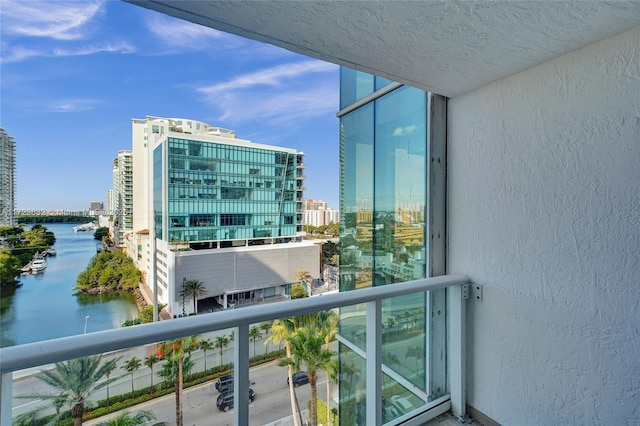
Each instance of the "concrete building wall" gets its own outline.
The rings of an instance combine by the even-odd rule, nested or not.
[[[179,295],[182,279],[202,281],[208,292],[207,297],[243,291],[258,290],[271,287],[282,286],[296,281],[296,271],[300,269],[307,269],[315,280],[320,277],[319,262],[319,247],[314,244],[305,242],[262,246],[177,252],[169,252],[169,256],[174,256],[173,270],[167,275],[175,277],[175,296],[173,314],[181,310]],[[194,307],[190,304],[186,305],[187,314],[192,312]]]
[[[637,424],[640,414],[640,296],[640,27],[563,56],[448,101],[448,273],[462,273],[483,287],[483,301],[467,301],[467,398],[470,405],[504,425]]]

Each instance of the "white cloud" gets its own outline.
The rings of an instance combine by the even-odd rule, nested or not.
[[[59,112],[63,113],[68,112],[73,112],[86,111],[94,109],[99,102],[94,100],[88,99],[63,99],[59,100],[53,101],[44,107],[53,112]]]
[[[0,60],[0,63],[4,64],[14,62],[18,62],[34,57],[39,57],[44,56],[42,51],[28,48],[21,46],[15,46],[7,47],[4,42],[1,50],[2,52]]]
[[[338,85],[335,77],[338,67],[332,64],[313,60],[286,64],[245,74],[224,82],[198,89],[204,95],[211,106],[222,112],[218,119],[224,122],[236,123],[255,120],[276,125],[290,124],[297,121],[328,114],[338,110]]]
[[[167,17],[162,15],[155,14],[149,16],[146,22],[147,27],[150,32],[162,40],[163,44],[173,47],[188,48],[195,50],[202,50],[210,48],[213,40],[228,38],[227,34],[211,28],[206,27],[174,18]]]
[[[54,49],[51,56],[81,56],[99,53],[119,53],[124,54],[133,53],[137,50],[126,42],[121,42],[121,43],[102,45],[84,46],[73,49]]]
[[[315,73],[320,73],[337,70],[337,66],[333,64],[325,62],[313,60],[303,61],[304,62],[286,64],[280,65],[269,69],[261,70],[237,77],[232,80],[199,89],[199,91],[207,95],[212,96],[230,91],[236,91],[239,89],[245,89],[257,86],[279,86],[283,84],[283,81],[289,80]]]
[[[36,1],[2,0],[3,27],[2,34],[35,37],[46,37],[58,40],[76,40],[84,38],[89,28],[88,23],[97,15],[103,3],[102,1]]]
[[[65,49],[57,48],[51,50],[35,49],[31,49],[21,46],[14,46],[5,48],[3,44],[1,61],[0,63],[4,64],[26,60],[33,57],[57,57],[82,56],[100,53],[114,53],[127,54],[136,52],[135,48],[124,41],[119,43],[115,43],[103,45],[90,45],[74,48],[69,48]]]
[[[255,92],[249,95],[228,94],[219,99],[217,103],[223,114],[219,117],[219,121],[235,123],[250,121],[270,122],[276,125],[280,125],[327,114],[338,110],[338,94],[337,85],[329,83],[305,89],[271,92]]]
[[[402,136],[410,134],[417,130],[417,126],[415,125],[409,125],[411,126],[400,127],[396,128],[393,133],[393,136]]]

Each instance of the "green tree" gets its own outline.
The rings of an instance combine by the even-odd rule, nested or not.
[[[298,283],[293,283],[290,288],[290,293],[291,299],[297,299],[307,297],[307,292],[302,284]]]
[[[99,289],[107,291],[130,290],[137,288],[142,277],[141,273],[127,254],[121,251],[101,251],[94,256],[90,261],[88,267],[78,275],[74,288],[83,291],[90,291],[93,289]]]
[[[122,412],[116,417],[105,422],[98,423],[97,426],[143,426],[148,425],[148,422],[156,420],[156,416],[152,412],[143,410],[134,415],[126,411]],[[165,426],[168,424],[165,422],[159,422],[157,423],[153,423],[153,426]]]
[[[210,339],[204,339],[200,341],[200,349],[203,350],[204,356],[204,371],[208,370],[207,369],[207,351],[210,350],[214,349],[214,345]]]
[[[328,265],[335,266],[339,265],[334,261],[336,260],[335,256],[339,255],[339,245],[331,241],[328,241],[322,245],[322,263]]]
[[[153,305],[147,305],[141,309],[138,315],[138,319],[139,319],[144,323],[149,323],[153,322]],[[165,308],[167,306],[164,304],[158,304],[158,308],[157,309],[158,315],[160,314],[161,310]]]
[[[220,336],[216,336],[214,346],[219,349],[220,359],[220,365],[223,365],[223,352],[225,348],[229,345],[231,341],[230,338],[225,335],[218,335]]]
[[[183,288],[180,293],[180,297],[192,297],[193,301],[194,313],[197,314],[197,298],[202,297],[207,295],[207,291],[204,283],[198,280],[186,280],[184,284]]]
[[[152,355],[147,356],[144,361],[144,365],[148,367],[151,371],[151,386],[153,389],[154,383],[154,365],[161,361],[160,360],[155,354],[150,354]]]
[[[313,280],[313,279],[309,271],[305,269],[298,269],[296,272],[296,278],[307,290],[308,297],[309,296],[311,296],[311,284]]]
[[[102,241],[104,237],[109,237],[109,228],[107,227],[98,227],[94,232],[94,239],[99,240],[97,241]]]
[[[125,370],[130,373],[131,377],[132,394],[134,391],[134,380],[133,373],[138,370],[141,366],[142,365],[141,360],[134,356],[134,357],[127,361],[124,366]]]
[[[324,345],[327,332],[314,326],[307,326],[302,328],[297,329],[295,333],[287,338],[287,340],[291,346],[291,358],[286,358],[279,361],[279,365],[284,366],[290,366],[297,371],[306,371],[308,375],[311,389],[311,395],[310,420],[311,426],[317,426],[317,374],[319,370],[326,370],[331,368],[331,361],[335,353],[329,350],[325,349]]]
[[[118,366],[114,363],[115,364],[109,364],[105,370],[105,375],[107,378],[107,380],[109,380],[112,373],[116,368]],[[107,407],[109,404],[109,382],[106,387],[106,393]]]
[[[256,340],[262,337],[262,333],[260,329],[256,326],[252,326],[249,331],[249,339],[254,342],[253,343],[254,353],[254,358],[256,355],[256,350],[255,343],[256,345]]]
[[[8,248],[0,248],[0,285],[13,284],[17,284],[17,278],[20,274],[22,265],[20,259],[12,254]]]
[[[294,321],[288,318],[274,320],[271,329],[271,336],[264,341],[265,345],[271,342],[273,343],[280,344],[280,342],[284,341],[285,347],[286,359],[291,359],[291,346],[287,339],[295,329]],[[302,423],[302,419],[295,416],[297,411],[299,413],[293,380],[293,366],[288,363],[288,377],[290,400],[294,425],[294,426],[298,426]]]
[[[259,327],[263,332],[266,337],[269,333],[271,329],[273,322],[274,321],[266,321],[262,323],[261,323]],[[267,352],[267,348],[265,343],[265,353]]]
[[[120,377],[115,377],[102,380],[108,370],[112,370],[120,358],[110,360],[101,365],[102,355],[94,355],[57,363],[52,370],[42,370],[34,376],[60,392],[56,393],[37,393],[18,396],[22,398],[35,398],[51,401],[52,405],[57,401],[64,399],[65,403],[71,406],[71,413],[74,426],[82,426],[82,418],[84,411],[90,404],[89,397]],[[53,422],[58,421],[59,415],[54,418]]]
[[[183,426],[182,397],[184,375],[184,364],[185,354],[190,351],[198,345],[198,336],[190,336],[166,341],[164,347],[164,353],[168,360],[176,365],[177,369],[176,375],[174,383],[175,389],[176,411],[176,426]]]

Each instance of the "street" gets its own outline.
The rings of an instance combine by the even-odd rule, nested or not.
[[[291,409],[286,368],[278,366],[275,361],[250,369],[251,388],[256,392],[256,399],[249,406],[249,426],[261,426],[274,423],[291,415]],[[183,406],[184,424],[196,426],[214,426],[233,425],[234,409],[224,412],[218,410],[215,403],[218,393],[214,386],[214,381],[188,389],[184,392]],[[173,394],[127,409],[134,414],[140,410],[148,410],[154,413],[158,421],[165,421],[170,425],[175,424],[175,396]],[[301,408],[306,410],[310,397],[310,384],[305,384],[296,388],[296,394]],[[319,373],[317,390],[320,398],[326,399],[326,383],[324,373]],[[86,422],[85,425],[94,425],[118,414],[114,414]],[[336,389],[332,387],[332,400],[335,396]]]
[[[257,426],[271,424],[291,415],[291,409],[286,368],[277,366],[277,361],[250,368],[251,387],[256,393],[256,399],[250,406],[250,425]],[[225,413],[218,410],[215,404],[218,394],[213,381],[184,390],[183,406],[185,425],[233,425],[233,409]],[[149,350],[145,347],[138,347],[103,355],[104,360],[120,357],[117,368],[110,377],[120,377],[118,380],[94,394],[90,399],[94,401],[106,399],[107,393],[112,396],[131,391],[132,387],[137,390],[151,385],[152,375],[150,369],[143,364],[140,368],[131,374],[124,369],[124,364],[134,356],[143,361]],[[52,390],[43,382],[32,375],[50,365],[46,367],[20,371],[14,374],[13,387],[12,417],[39,408],[42,415],[54,413],[53,409],[40,409],[44,404],[40,401],[16,398],[20,395],[35,393],[47,393]],[[170,424],[175,424],[175,395],[171,394],[126,410],[134,414],[141,409],[153,411],[159,421],[166,421]],[[277,345],[270,344],[266,347],[263,338],[250,342],[249,349],[250,356],[268,351],[278,350]],[[306,384],[295,389],[302,410],[306,410],[310,395],[310,385]],[[191,358],[195,363],[192,372],[204,371],[204,350],[192,351]],[[217,348],[206,352],[206,366],[210,368],[220,364],[220,352]],[[324,373],[318,373],[318,396],[324,400],[326,396],[326,385]],[[222,352],[222,363],[231,363],[233,359],[233,343]],[[157,384],[163,380],[157,373],[161,368],[162,362],[154,366],[152,383]],[[200,336],[215,341],[216,335],[229,334],[231,329]],[[117,414],[86,422],[87,425],[96,424]],[[332,342],[332,350],[336,351],[337,343]],[[332,385],[332,400],[336,391]]]

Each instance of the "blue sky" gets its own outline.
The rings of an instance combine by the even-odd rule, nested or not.
[[[131,119],[152,116],[188,118],[235,130],[238,137],[260,143],[292,148],[305,152],[305,197],[324,200],[334,209],[338,209],[339,125],[336,115],[339,105],[339,66],[309,58],[278,48],[179,20],[120,1],[31,1],[1,0],[0,125],[16,140],[17,209],[87,209],[92,201],[105,201],[106,191],[112,187],[112,162],[118,151],[131,149]]]

